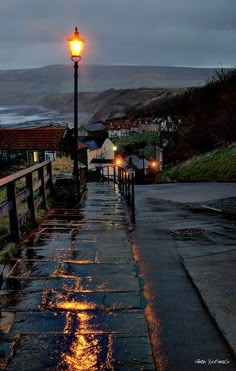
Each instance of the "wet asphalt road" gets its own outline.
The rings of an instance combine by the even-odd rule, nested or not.
[[[225,341],[208,313],[185,271],[178,254],[178,247],[188,246],[189,249],[206,247],[212,249],[223,245],[228,246],[235,244],[236,230],[236,222],[220,214],[207,212],[189,203],[194,202],[200,203],[219,198],[236,196],[235,185],[213,184],[174,184],[164,185],[136,186],[136,224],[134,235],[133,251],[140,268],[140,272],[143,278],[145,296],[147,301],[146,314],[148,319],[154,356],[158,370],[222,370],[236,370],[236,363]],[[204,231],[205,240],[197,236],[189,238],[181,237],[181,231],[188,230]],[[218,363],[224,361],[226,364]]]

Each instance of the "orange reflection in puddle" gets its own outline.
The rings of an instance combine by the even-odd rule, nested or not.
[[[66,263],[79,264],[94,264],[94,261],[92,260],[81,260],[73,259],[75,260],[71,259],[72,260],[67,259],[62,262]]]
[[[89,337],[83,336],[85,335],[76,334],[74,339],[70,346],[69,352],[61,354],[61,366],[65,369],[69,371],[94,371],[98,370],[97,366],[98,362],[98,357],[100,353],[100,349],[99,342],[95,335],[90,335]]]
[[[71,311],[78,310],[92,310],[96,308],[96,305],[93,303],[89,303],[73,302],[68,302],[64,301],[66,302],[58,302],[52,305],[55,308],[65,310],[73,310]]]
[[[70,297],[71,294],[73,294],[73,291],[69,291],[64,294],[52,290],[51,293],[55,295],[54,296],[51,300],[53,301],[48,302],[48,307],[51,309],[56,309],[68,311],[80,311],[93,310],[97,308],[97,305],[93,302],[82,301],[78,301]],[[79,320],[81,320],[80,317]]]
[[[62,352],[59,364],[60,369],[71,371],[96,371],[102,368],[97,368],[100,362],[100,356],[102,352],[102,348],[96,335],[94,334],[85,335],[81,334],[87,327],[88,331],[86,332],[90,332],[89,325],[88,323],[92,316],[84,312],[75,314],[79,321],[79,326],[78,331],[72,334],[72,341],[69,348],[66,352]],[[66,325],[64,330],[67,334],[70,327],[71,330],[72,319],[72,315],[69,311],[66,315]]]

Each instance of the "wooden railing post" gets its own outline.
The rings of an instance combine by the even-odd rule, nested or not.
[[[49,177],[48,184],[49,191],[49,195],[51,195],[53,190],[52,174],[52,164],[51,162],[47,164],[47,173]]]
[[[118,167],[118,182],[119,190],[121,190],[121,182],[120,171],[120,167]]]
[[[135,191],[134,187],[135,183],[135,178],[133,174],[131,176],[131,208],[132,222],[135,223]]]
[[[51,163],[48,161],[35,165],[27,169],[22,170],[16,173],[0,179],[0,189],[5,187],[7,191],[7,200],[0,205],[0,219],[4,214],[8,213],[9,219],[9,228],[12,239],[17,243],[20,239],[20,227],[31,219],[31,222],[35,222],[36,210],[41,204],[46,209],[46,199],[47,189],[50,193],[52,189],[52,174]],[[18,204],[26,201],[28,207],[24,214],[19,216],[18,219],[17,210]],[[26,181],[26,185],[25,189],[17,194],[16,191],[16,182],[24,178]],[[33,173],[38,171],[38,181],[33,182]],[[40,197],[36,200],[34,196],[36,191],[39,191]],[[47,178],[44,178],[44,170],[47,166]]]
[[[39,191],[40,189],[40,195],[42,198],[42,206],[45,210],[46,208],[46,197],[45,188],[44,171],[44,167],[43,167],[38,170],[39,180],[41,181],[41,185]]]
[[[125,193],[125,171],[122,167],[122,177],[123,191],[123,196]]]
[[[127,200],[127,194],[128,190],[127,185],[127,172],[128,171],[124,170],[124,176],[125,190],[125,197]]]
[[[130,204],[131,199],[130,188],[131,183],[130,185],[131,181],[131,179],[129,173],[127,178],[128,184],[128,201]]]
[[[114,185],[116,182],[116,169],[114,164],[113,171]]]
[[[18,221],[17,211],[16,196],[16,190],[15,181],[13,181],[7,184],[7,195],[8,205],[9,219],[10,231],[12,239],[16,242],[18,242],[20,238],[20,231]]]
[[[31,218],[32,222],[35,223],[35,210],[34,199],[33,184],[33,180],[32,173],[30,173],[26,175],[26,187],[29,193],[27,197],[27,201],[28,209],[30,210]]]

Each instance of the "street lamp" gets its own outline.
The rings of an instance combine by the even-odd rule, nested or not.
[[[155,161],[151,161],[150,165],[153,170],[156,170],[157,169],[157,165],[158,165],[157,161],[153,160]]]
[[[163,167],[163,134],[162,130],[161,123],[159,123],[158,136],[158,144],[157,146],[157,141],[155,146],[156,148],[156,156],[155,154],[156,160],[159,164],[159,171],[162,171]]]
[[[83,38],[80,37],[77,27],[75,27],[75,30],[73,36],[71,36],[68,40],[68,42],[71,54],[71,59],[74,63],[74,143],[72,153],[74,153],[74,158],[73,175],[75,176],[77,185],[77,188],[78,198],[80,194],[79,180],[78,163],[78,63],[81,59],[84,45],[85,42]]]
[[[121,166],[123,161],[122,160],[121,158],[116,158],[115,163],[117,166]]]
[[[159,142],[160,156],[160,160],[159,158],[160,164],[160,171],[164,170],[163,169],[163,136],[161,124],[160,123],[159,130]]]

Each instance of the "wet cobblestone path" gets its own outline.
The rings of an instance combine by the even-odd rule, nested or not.
[[[148,333],[136,265],[133,259],[126,215],[119,194],[112,185],[101,183],[89,185],[88,193],[80,207],[67,209],[60,207],[52,209],[41,225],[20,246],[18,255],[9,263],[0,295],[2,311],[0,342],[0,370],[31,370],[78,370],[85,371],[108,370],[155,370],[152,359]]]

